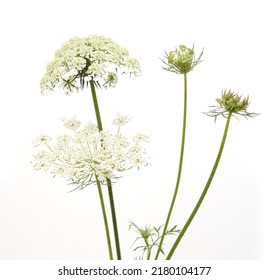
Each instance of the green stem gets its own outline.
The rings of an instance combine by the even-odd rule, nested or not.
[[[99,131],[102,131],[103,129],[101,117],[98,103],[95,87],[94,82],[93,80],[90,80],[90,84],[92,95],[93,102],[94,106],[95,112],[97,123],[97,124]]]
[[[111,243],[109,230],[108,223],[107,219],[105,206],[103,196],[100,182],[96,175],[96,181],[99,195],[102,211],[103,217],[105,228],[106,235],[108,248],[109,254],[110,261],[111,260],[113,260],[113,256]]]
[[[147,239],[145,239],[145,241],[147,248],[147,260],[150,260],[151,253],[151,249],[149,243]]]
[[[204,189],[197,203],[187,221],[176,240],[173,245],[166,259],[170,260],[176,249],[178,245],[188,228],[196,214],[202,203],[210,186],[218,166],[224,147],[227,136],[228,131],[231,117],[233,112],[229,112],[229,114],[227,117],[227,119],[223,136],[219,150],[216,159],[209,177]]]
[[[177,179],[171,203],[167,216],[162,235],[155,258],[155,260],[157,260],[161,251],[162,246],[168,226],[168,225],[173,209],[176,199],[179,187],[182,170],[185,142],[186,127],[187,109],[187,73],[185,73],[184,76],[184,101],[183,118],[182,133],[181,146],[180,157],[179,162]]]
[[[113,226],[115,242],[116,249],[117,255],[117,259],[121,261],[121,254],[119,236],[117,224],[117,220],[116,216],[115,205],[114,201],[112,185],[111,180],[107,178],[106,180],[107,184],[109,197],[111,212]],[[101,117],[97,98],[94,82],[95,81],[91,80],[90,83],[91,90],[93,101],[95,112],[98,127],[99,131],[102,131],[103,129]]]
[[[121,260],[121,251],[120,246],[119,235],[118,231],[116,214],[114,201],[112,185],[111,180],[107,178],[106,180],[108,189],[109,198],[110,202],[112,219],[114,232],[115,241],[117,257],[118,260]]]

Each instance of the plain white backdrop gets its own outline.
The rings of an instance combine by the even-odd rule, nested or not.
[[[185,158],[180,192],[170,224],[182,227],[201,192],[214,162],[224,129],[225,119],[220,119],[216,122],[203,114],[221,93],[222,89],[229,88],[245,96],[249,95],[252,102],[249,110],[261,113],[259,117],[250,121],[232,119],[230,130],[222,159],[206,199],[174,255],[174,259],[260,259],[268,257],[268,139],[269,116],[268,111],[268,31],[269,21],[265,1],[210,0],[198,1],[167,0],[163,1],[86,0],[44,1],[10,1],[0,3],[1,42],[0,47],[1,107],[0,168],[0,259],[104,259],[108,258],[99,202],[96,187],[90,187],[85,190],[68,193],[70,189],[64,180],[58,178],[54,179],[48,174],[34,171],[30,163],[34,152],[31,140],[42,131],[55,136],[61,128],[60,117],[76,115],[83,120],[94,120],[94,112],[89,91],[68,97],[59,91],[45,96],[40,95],[39,80],[45,72],[46,65],[54,56],[55,50],[73,36],[103,35],[129,49],[131,55],[140,61],[143,75],[138,78],[121,77],[115,89],[98,92],[99,102],[105,128],[110,128],[110,122],[117,111],[131,115],[133,119],[128,131],[134,133],[138,131],[149,134],[151,138],[148,148],[152,165],[138,172],[132,171],[113,187],[117,212],[123,257],[130,260],[137,255],[132,252],[131,244],[136,236],[128,230],[128,221],[132,220],[138,224],[159,226],[164,223],[176,179],[181,132],[183,91],[183,77],[162,70],[160,58],[167,52],[182,44],[190,46],[194,43],[197,54],[204,48],[203,62],[188,76],[189,85],[188,116]],[[167,239],[166,246],[167,251],[170,243]]]

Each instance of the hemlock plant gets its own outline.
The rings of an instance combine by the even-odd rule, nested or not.
[[[141,74],[139,61],[129,56],[127,49],[120,46],[108,38],[98,35],[94,35],[82,38],[76,37],[64,43],[62,47],[56,51],[55,57],[47,66],[47,70],[40,83],[42,95],[60,87],[67,95],[90,88],[96,118],[96,122],[90,121],[84,125],[75,117],[64,119],[63,124],[66,129],[65,133],[54,138],[43,133],[34,139],[33,144],[39,151],[34,155],[33,166],[35,170],[45,170],[55,176],[64,177],[73,188],[82,190],[90,185],[96,185],[101,206],[109,258],[121,260],[122,258],[115,203],[112,184],[115,184],[129,169],[145,167],[150,163],[144,146],[149,139],[147,135],[139,133],[130,138],[125,136],[123,132],[124,128],[130,121],[130,117],[118,113],[112,122],[115,128],[112,132],[104,130],[96,90],[98,89],[115,87],[121,74],[125,74],[137,76]],[[232,116],[254,117],[259,114],[247,112],[250,103],[249,97],[243,98],[231,90],[223,90],[220,97],[216,99],[218,105],[210,107],[209,111],[205,114],[216,119],[220,116],[227,118],[219,150],[205,186],[193,210],[181,230],[176,225],[170,226],[170,219],[172,214],[177,215],[173,212],[179,189],[183,163],[187,120],[187,100],[188,94],[187,79],[188,73],[194,70],[196,66],[202,62],[203,51],[196,57],[194,47],[190,48],[181,45],[173,51],[167,52],[162,60],[164,70],[183,76],[183,112],[179,162],[175,186],[164,223],[159,227],[149,226],[141,227],[130,221],[129,229],[135,229],[138,236],[134,242],[137,246],[133,251],[142,250],[139,259],[159,259],[161,255],[170,260],[200,207],[213,180],[223,151]],[[164,251],[164,240],[169,235],[175,238],[167,255]],[[107,187],[109,200],[105,201],[102,190]],[[108,222],[107,205],[109,205],[112,223]],[[110,228],[112,224],[114,234],[112,239]],[[167,211],[164,206],[163,211]]]

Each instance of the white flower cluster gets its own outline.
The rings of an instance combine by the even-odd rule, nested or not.
[[[92,79],[98,86],[111,87],[116,85],[118,79],[117,72],[139,75],[140,73],[140,67],[139,62],[135,59],[130,57],[127,49],[121,47],[110,39],[97,35],[94,35],[83,38],[75,37],[66,42],[55,54],[55,58],[47,66],[47,71],[41,80],[40,84],[42,93],[53,90],[56,86],[65,89],[66,93],[77,91],[87,85]]]
[[[34,145],[45,148],[38,152],[34,157],[33,165],[35,170],[43,170],[51,172],[55,176],[61,176],[70,180],[78,188],[82,189],[91,184],[96,182],[97,178],[102,183],[107,179],[115,180],[120,177],[120,173],[135,167],[139,168],[148,165],[148,161],[145,150],[142,143],[148,140],[147,136],[142,134],[136,134],[131,140],[120,133],[120,127],[126,124],[129,118],[118,114],[116,119],[113,122],[118,128],[115,134],[109,132],[99,131],[96,125],[90,122],[84,126],[75,118],[64,120],[64,125],[71,133],[62,135],[57,137],[54,143],[50,136],[42,134],[34,140]]]

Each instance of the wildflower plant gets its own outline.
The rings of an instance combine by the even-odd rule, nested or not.
[[[110,39],[96,35],[83,38],[75,37],[66,42],[55,54],[55,58],[47,65],[47,70],[40,83],[42,95],[58,87],[68,94],[90,88],[96,119],[96,123],[90,122],[84,124],[75,117],[64,119],[63,124],[67,132],[54,138],[43,133],[34,139],[34,145],[39,151],[34,156],[33,165],[35,170],[44,170],[49,172],[54,176],[65,177],[74,188],[82,190],[91,185],[97,186],[103,218],[109,256],[111,260],[115,258],[114,251],[118,260],[122,259],[116,212],[112,184],[116,183],[125,172],[131,169],[144,167],[148,165],[148,158],[144,145],[149,136],[139,133],[130,138],[124,135],[122,128],[130,122],[130,117],[118,113],[112,123],[115,127],[113,132],[104,130],[97,96],[96,89],[113,87],[117,84],[119,74],[140,75],[139,61],[130,57],[127,49],[121,47]],[[226,120],[225,127],[217,156],[204,188],[195,206],[181,230],[177,225],[169,226],[170,221],[178,195],[183,167],[187,121],[187,111],[188,89],[187,76],[196,66],[202,62],[203,51],[196,55],[194,47],[190,48],[180,44],[175,50],[165,53],[162,63],[163,70],[183,76],[183,90],[182,129],[177,177],[169,208],[164,222],[160,227],[150,226],[141,227],[131,221],[128,229],[134,229],[138,235],[133,244],[143,241],[134,248],[134,251],[142,251],[142,255],[139,259],[159,259],[160,253],[170,260],[199,209],[209,189],[217,169],[225,144],[232,116],[254,117],[259,114],[247,111],[250,104],[249,97],[244,98],[231,90],[223,90],[220,97],[216,99],[217,105],[211,106],[205,114],[216,119],[222,115]],[[114,250],[111,240],[110,229],[103,192],[103,186],[107,186],[115,244]],[[166,256],[164,248],[164,240],[169,235],[175,238]]]
[[[185,146],[186,128],[187,124],[187,102],[188,98],[187,91],[187,74],[195,68],[202,60],[203,51],[202,50],[197,59],[196,57],[194,47],[191,49],[183,45],[181,45],[173,51],[169,52],[169,56],[165,51],[165,58],[160,60],[163,62],[163,69],[170,72],[180,75],[182,74],[184,78],[184,93],[183,110],[182,129],[182,133],[180,153],[178,169],[177,177],[175,186],[174,191],[163,229],[163,231],[157,252],[155,258],[158,259],[164,241],[165,235],[171,216],[174,207],[178,192],[181,178],[183,163],[184,154]]]
[[[64,43],[62,47],[56,51],[54,59],[48,63],[46,73],[40,80],[41,93],[45,94],[57,88],[63,89],[68,96],[71,93],[81,91],[85,88],[90,87],[97,125],[98,131],[103,131],[103,126],[96,90],[96,88],[106,88],[113,87],[117,84],[118,78],[118,74],[127,74],[136,76],[140,75],[140,66],[137,60],[129,56],[128,50],[120,46],[112,40],[103,36],[97,35],[92,35],[84,38],[75,37]],[[108,189],[109,201],[112,219],[117,258],[121,260],[121,252],[114,198],[111,179],[106,176],[106,184]],[[100,181],[96,179],[101,204],[103,211],[104,220],[109,251],[109,257],[113,260],[113,255],[111,246],[110,235],[106,219],[106,215],[102,199],[103,196]]]

